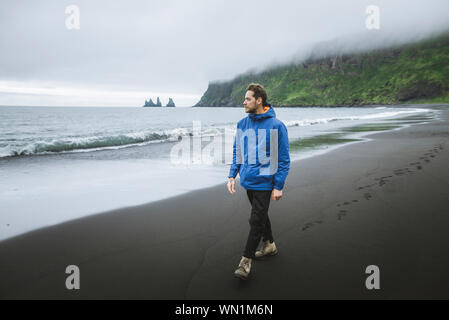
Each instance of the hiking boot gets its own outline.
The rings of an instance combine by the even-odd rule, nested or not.
[[[247,257],[242,257],[242,258],[237,269],[235,270],[234,275],[239,278],[245,280],[247,279],[251,269],[251,265],[252,259],[246,258]]]
[[[255,252],[255,258],[260,259],[269,256],[277,255],[278,251],[274,242],[270,243],[270,241],[268,240],[266,241],[265,241],[262,249]]]

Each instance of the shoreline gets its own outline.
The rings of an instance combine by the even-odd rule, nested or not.
[[[1,266],[0,298],[117,299],[272,299],[347,298],[373,299],[422,298],[448,298],[449,279],[446,274],[449,266],[447,230],[449,226],[448,198],[449,175],[446,169],[449,157],[449,110],[442,107],[441,120],[390,131],[377,132],[367,135],[371,140],[344,146],[314,157],[292,163],[283,198],[270,204],[270,217],[279,255],[267,261],[253,263],[251,279],[243,283],[232,276],[243,249],[248,230],[249,204],[240,185],[235,196],[228,195],[224,184],[137,206],[121,208],[38,230],[0,242],[0,255],[5,258]],[[81,273],[81,291],[65,290],[65,267],[71,264],[79,266]],[[381,290],[368,291],[365,287],[365,266],[379,265],[381,273]]]
[[[318,105],[273,105],[274,108],[360,108],[387,107],[387,108],[391,107],[398,108],[406,108],[412,106],[426,106],[435,107],[447,105],[448,104],[444,102],[438,103],[427,103],[423,102],[417,103],[411,103],[405,102],[400,104],[376,104],[346,105],[325,105],[327,106]],[[233,106],[193,106],[190,108],[241,108],[240,104]]]
[[[376,130],[364,132],[365,131],[345,131],[344,128],[351,128],[359,125],[350,125],[352,126],[336,129],[337,133],[323,134],[326,135],[343,135],[354,139],[347,139],[355,141],[333,143],[330,141],[322,144],[326,147],[322,148],[316,146],[311,148],[298,151],[291,151],[291,163],[323,155],[334,150],[358,143],[371,141],[370,135],[386,130]],[[205,189],[220,186],[222,183],[214,183],[195,188],[187,191],[177,192],[173,195],[161,196],[149,201],[142,202],[138,202],[131,204],[120,205],[115,207],[109,205],[103,210],[90,211],[89,213],[84,213],[64,221],[42,225],[36,228],[30,229],[5,238],[1,238],[0,242],[16,238],[31,232],[39,231],[46,228],[58,226],[62,224],[93,216],[101,215],[113,211],[136,206],[147,205],[158,201],[169,200],[175,198],[180,195]],[[401,130],[410,126],[414,125],[403,121],[398,121],[403,123],[400,123],[398,128],[388,129],[388,131]],[[48,156],[53,156],[50,154],[38,154],[33,156],[43,157]],[[382,119],[385,121],[397,121],[393,118],[391,119]],[[72,152],[68,152],[59,154],[63,156]],[[239,183],[241,177],[237,177],[237,182]],[[403,117],[409,117],[409,115],[403,115]],[[319,137],[322,135],[317,135],[312,137]],[[378,122],[383,120],[376,119]],[[420,111],[418,115],[423,114]],[[429,121],[436,121],[435,119]],[[302,141],[309,139],[307,138]],[[10,222],[7,225],[9,226]]]
[[[179,128],[169,129],[168,138],[162,139],[153,139],[141,142],[138,142],[121,145],[110,145],[88,148],[83,148],[55,151],[45,151],[4,155],[0,156],[0,161],[7,161],[37,157],[49,157],[61,155],[73,155],[86,153],[100,151],[116,150],[151,145],[157,145],[161,143],[174,143],[178,142],[176,137],[170,137],[170,132]],[[436,106],[444,105],[445,104],[429,105],[424,104],[422,105],[369,105],[369,108],[365,105],[366,109],[389,109],[389,108],[420,109],[420,107],[429,106],[431,110]],[[329,108],[334,109],[339,107],[337,106],[325,106],[319,108]],[[153,133],[162,135],[167,134],[162,131],[155,132]],[[353,108],[360,108],[365,106],[353,106]],[[180,133],[178,138],[183,135]],[[341,106],[342,108],[346,108],[346,106]],[[295,125],[291,125],[290,127],[295,127]],[[185,134],[191,136],[191,133]],[[376,119],[381,120],[382,118]]]

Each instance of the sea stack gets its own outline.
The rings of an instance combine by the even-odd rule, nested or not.
[[[174,102],[172,98],[169,98],[169,100],[166,106],[167,107],[176,107]]]
[[[150,101],[145,100],[145,103],[143,107],[162,107],[162,106],[161,102],[158,96],[157,99],[157,103],[154,103],[152,99],[148,100]]]
[[[152,100],[151,98],[149,101],[145,100],[145,103],[143,107],[156,107],[156,105]]]

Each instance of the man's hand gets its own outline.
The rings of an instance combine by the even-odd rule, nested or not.
[[[229,178],[229,180],[227,184],[228,191],[232,194],[236,193],[235,186],[235,179],[233,178]]]
[[[282,190],[273,189],[272,192],[272,200],[277,201],[281,198],[283,194],[282,195]]]

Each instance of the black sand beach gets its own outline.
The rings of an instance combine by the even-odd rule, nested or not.
[[[35,299],[108,299],[303,299],[318,298],[355,299],[449,298],[449,107],[433,107],[442,110],[442,120],[393,131],[372,134],[369,141],[348,145],[318,156],[292,163],[283,198],[278,202],[271,202],[270,215],[279,255],[264,261],[254,261],[251,277],[247,282],[232,277],[241,256],[249,228],[248,222],[250,206],[246,194],[239,184],[235,196],[229,195],[224,184],[141,206],[124,208],[42,229],[0,242],[0,299],[30,298]],[[81,290],[68,291],[65,287],[67,265],[78,265],[81,273]],[[380,269],[380,290],[367,290],[365,286],[365,267],[376,264]]]

